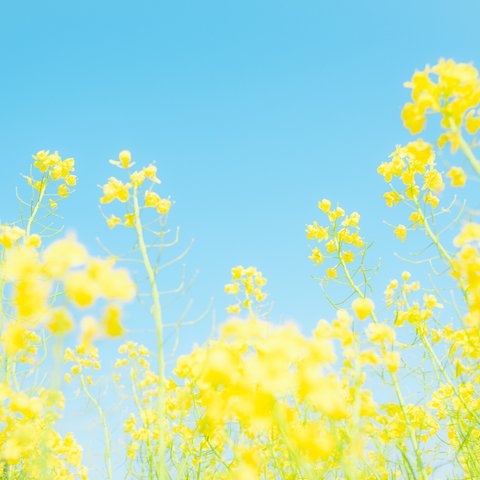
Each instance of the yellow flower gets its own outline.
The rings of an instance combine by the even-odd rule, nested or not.
[[[50,294],[51,284],[36,274],[23,278],[16,282],[14,286],[13,298],[13,302],[16,308],[18,318],[27,321],[31,324],[34,324],[44,316],[48,310],[48,298]]]
[[[119,159],[124,169],[129,168],[131,160],[131,155],[130,151],[126,150],[124,150],[119,153]]]
[[[412,89],[412,103],[407,103],[402,112],[402,118],[406,127],[414,134],[419,133],[425,127],[426,114],[432,111],[442,114],[441,124],[444,128],[458,131],[462,124],[467,112],[478,104],[480,97],[480,83],[477,70],[473,66],[468,64],[456,63],[452,60],[441,59],[436,65],[431,68],[427,66],[424,71],[415,72],[410,82],[404,83],[407,87]],[[468,113],[466,120],[466,126],[469,131],[474,132],[478,129],[478,122],[472,117],[473,113]],[[455,148],[453,137],[445,139],[451,141]]]
[[[26,328],[20,324],[15,322],[9,322],[5,328],[1,337],[1,340],[5,347],[6,354],[10,356],[16,355],[19,352],[26,349],[28,345],[28,342],[26,334]]]
[[[334,268],[330,268],[326,270],[326,273],[329,278],[336,278],[337,276],[337,270]]]
[[[63,335],[67,333],[72,330],[74,326],[74,322],[72,317],[66,308],[61,307],[55,309],[50,312],[50,317],[47,322],[47,327],[55,334]]]
[[[352,212],[349,216],[345,218],[345,219],[342,223],[343,226],[348,227],[357,227],[360,220],[360,216],[358,212]]]
[[[319,248],[317,247],[316,247],[312,249],[312,253],[311,254],[308,258],[313,261],[316,265],[318,265],[322,263],[324,259],[324,257]]]
[[[43,254],[43,269],[46,274],[54,278],[61,278],[70,268],[80,266],[85,264],[88,258],[88,253],[84,246],[74,238],[73,234],[66,237],[66,238],[58,240],[49,245]]]
[[[98,322],[93,316],[87,316],[82,319],[80,323],[81,330],[80,345],[90,345],[94,339],[95,339],[100,335],[101,331],[100,326]],[[75,373],[72,368],[72,373]]]
[[[135,214],[133,213],[128,213],[130,214],[125,214],[124,219],[124,225],[127,227],[134,227],[135,223]]]
[[[409,130],[411,134],[415,134],[420,133],[423,129],[426,121],[425,112],[426,109],[424,105],[413,104],[408,102],[404,107],[401,114],[402,119],[406,128]]]
[[[68,186],[75,186],[77,180],[75,175],[71,174],[70,174],[65,177],[65,181]]]
[[[407,229],[404,225],[400,224],[394,230],[395,235],[402,240],[402,243],[406,238],[407,233]]]
[[[119,337],[123,335],[125,330],[121,322],[121,310],[119,306],[114,304],[107,306],[102,319],[102,323],[105,333],[109,337]]]
[[[315,239],[319,241],[326,240],[328,239],[328,227],[322,227],[318,225],[316,221],[312,224],[307,226],[306,232],[307,234],[307,238],[310,239]]]
[[[425,173],[424,177],[425,183],[422,189],[427,189],[432,191],[436,193],[440,193],[444,189],[444,185],[443,181],[442,176],[436,169],[432,169]]]
[[[108,161],[113,165],[117,166],[120,168],[127,169],[134,165],[134,163],[131,163],[131,155],[130,151],[126,150],[124,150],[119,153],[119,159],[118,161],[112,160]]]
[[[0,227],[0,244],[7,248],[11,248],[21,238],[25,235],[25,230],[24,230],[16,226],[5,225]]]
[[[228,313],[239,313],[241,309],[240,305],[236,304],[235,305],[231,305],[226,308],[228,309],[226,309]]]
[[[64,286],[65,284],[65,291],[69,299],[77,306],[81,308],[85,308],[93,305],[97,297],[98,293],[96,286],[91,277],[87,273],[86,271],[72,271],[65,275]]]
[[[118,217],[112,214],[107,220],[107,225],[108,225],[110,229],[114,228],[115,226],[121,223],[121,219]]]
[[[439,203],[439,199],[438,197],[434,195],[429,191],[425,196],[424,199],[425,203],[429,204],[432,208],[436,208],[437,207]]]
[[[336,245],[335,240],[332,239],[325,243],[325,247],[328,253],[334,253],[336,250]]]
[[[243,266],[236,266],[238,267],[233,267],[231,270],[232,280],[239,280],[244,273],[244,269],[245,270]]]
[[[385,342],[390,343],[394,343],[395,339],[395,334],[394,330],[387,325],[382,323],[372,323],[367,327],[366,332],[367,336],[369,340],[375,343],[383,343]]]
[[[25,245],[27,246],[31,246],[35,248],[39,248],[41,245],[41,237],[37,234],[32,234],[26,239],[25,240]]]
[[[63,184],[58,187],[57,194],[61,197],[68,197],[68,196],[70,192],[66,184]]]
[[[389,207],[393,207],[393,205],[396,205],[402,199],[401,195],[394,191],[390,191],[385,193],[384,196],[386,203]]]
[[[416,225],[422,226],[424,223],[424,218],[421,212],[412,212],[412,213],[409,217],[409,221],[410,219],[413,223],[415,228],[418,226]]]
[[[224,289],[225,293],[235,295],[239,293],[240,286],[239,283],[231,283],[233,284],[229,284],[225,285]]]
[[[453,243],[456,247],[460,247],[464,245],[473,241],[480,241],[480,224],[471,222],[465,224],[462,229],[459,235],[456,236]]]
[[[168,213],[171,207],[171,201],[168,199],[160,199],[160,200],[157,206],[157,212],[164,215]]]
[[[474,113],[475,113],[474,110],[470,110],[466,115],[465,126],[468,132],[473,135],[480,129],[480,117],[473,117]]]
[[[451,180],[451,185],[454,187],[462,187],[465,185],[467,177],[464,171],[461,167],[452,167],[449,171],[446,176],[450,178]]]
[[[335,210],[331,210],[328,215],[329,220],[333,223],[336,220],[341,217],[344,216],[345,212],[341,207],[337,207]]]
[[[34,278],[38,278],[41,270],[41,263],[39,253],[32,247],[24,246],[20,248],[8,250],[3,267],[3,274],[8,281],[14,281],[19,282]]]
[[[148,207],[152,207],[156,208],[159,204],[161,200],[160,196],[156,193],[148,190],[145,193],[145,206]]]
[[[143,171],[146,177],[153,182],[159,184],[160,182],[156,175],[157,169],[156,165],[151,164],[149,165],[143,169]]]
[[[331,203],[330,201],[326,199],[322,199],[322,200],[318,202],[318,208],[322,210],[324,213],[328,213],[329,212],[331,207]]]
[[[121,202],[127,202],[129,198],[129,190],[132,184],[125,184],[119,180],[114,177],[110,177],[108,183],[103,186],[103,192],[104,196],[100,200],[101,204],[109,203],[116,199],[117,199]]]
[[[391,373],[395,373],[398,370],[400,362],[400,355],[398,352],[394,351],[389,351],[391,352],[386,352],[383,357],[385,364],[387,368]]]
[[[45,173],[49,168],[59,164],[61,162],[61,158],[58,154],[58,152],[51,153],[47,150],[43,150],[34,155],[33,154],[34,163],[34,167],[38,169],[41,173]]]
[[[359,319],[363,320],[373,313],[373,309],[374,311],[375,306],[372,300],[367,298],[356,298],[352,303],[352,308]]]

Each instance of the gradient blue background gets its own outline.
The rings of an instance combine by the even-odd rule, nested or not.
[[[3,2],[0,12],[0,148],[1,175],[0,180],[1,222],[12,222],[18,215],[14,186],[22,182],[19,172],[28,172],[31,153],[47,148],[76,158],[79,181],[75,194],[60,207],[68,229],[75,229],[81,240],[97,253],[96,237],[102,238],[112,250],[121,249],[120,230],[109,232],[98,210],[99,185],[118,171],[107,162],[123,149],[130,149],[138,165],[156,161],[163,184],[159,192],[175,199],[170,224],[181,226],[184,247],[193,237],[196,243],[186,261],[189,274],[200,271],[189,297],[196,301],[192,313],[200,313],[213,296],[219,322],[227,302],[222,290],[235,264],[256,265],[269,279],[267,290],[274,301],[273,321],[296,319],[307,331],[320,318],[333,315],[311,275],[317,273],[307,258],[309,251],[304,235],[305,224],[321,216],[315,203],[324,196],[362,213],[362,234],[376,242],[371,264],[381,257],[384,267],[382,283],[402,268],[390,255],[401,247],[382,220],[393,216],[383,203],[384,184],[375,169],[397,145],[411,138],[401,124],[400,111],[409,94],[402,86],[415,70],[444,57],[480,64],[478,44],[479,1],[335,1],[149,1],[130,2],[85,0],[81,2]],[[209,319],[205,323],[183,332],[181,352],[209,334]],[[144,327],[130,317],[126,323],[131,329]],[[167,287],[175,284],[178,272],[165,280]]]

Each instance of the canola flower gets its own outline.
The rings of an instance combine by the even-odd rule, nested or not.
[[[480,479],[480,226],[475,203],[467,214],[455,201],[446,203],[450,191],[460,192],[480,175],[475,136],[479,129],[480,78],[473,65],[444,60],[415,73],[406,85],[412,93],[402,112],[403,125],[414,135],[426,135],[427,117],[439,117],[442,134],[432,142],[417,137],[397,148],[377,169],[387,184],[384,202],[404,217],[390,229],[400,248],[424,237],[430,256],[388,281],[381,296],[370,259],[374,246],[360,226],[360,212],[349,212],[327,198],[318,201],[319,217],[307,225],[305,233],[310,249],[307,256],[328,306],[310,332],[293,323],[279,324],[270,322],[266,277],[256,266],[234,266],[224,290],[230,299],[225,321],[208,341],[179,356],[167,354],[166,329],[175,329],[174,354],[183,318],[172,322],[163,304],[161,270],[173,262],[163,259],[164,251],[179,242],[168,238],[169,215],[176,203],[162,191],[155,164],[144,166],[125,149],[110,163],[117,171],[101,187],[100,202],[108,229],[121,229],[132,238],[134,259],[146,281],[137,285],[118,257],[93,257],[74,234],[60,235],[55,224],[48,224],[76,185],[75,161],[43,149],[33,157],[32,173],[26,178],[32,201],[20,200],[31,214],[21,222],[0,225],[0,283],[2,287],[0,335],[0,480],[118,478],[123,464],[125,478],[159,479],[182,478],[233,480],[326,479],[370,480],[447,478]],[[72,433],[59,434],[58,423],[69,397],[62,393],[66,384],[78,389],[100,420],[104,453],[101,473],[87,471],[83,450]],[[111,407],[95,396],[102,366],[102,341],[120,342],[113,381],[124,402],[123,445],[112,434]],[[153,349],[133,340],[125,305],[139,297],[148,309],[143,322],[155,333]],[[438,284],[421,281],[426,270],[438,279]],[[449,142],[453,158],[438,153]],[[42,374],[47,358],[52,367],[46,380]],[[123,447],[123,457],[120,462],[113,453]],[[182,259],[188,249],[174,258]]]

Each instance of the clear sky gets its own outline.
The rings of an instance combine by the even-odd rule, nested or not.
[[[99,185],[117,171],[107,162],[123,149],[129,149],[139,164],[156,161],[162,181],[160,192],[175,199],[170,224],[181,226],[184,246],[194,237],[195,244],[185,263],[190,274],[200,271],[190,296],[194,301],[193,313],[200,313],[213,296],[220,321],[226,302],[222,287],[229,279],[229,268],[237,264],[256,265],[270,281],[267,289],[274,303],[273,320],[295,319],[308,330],[318,319],[332,314],[311,276],[315,271],[308,260],[309,248],[304,236],[305,224],[320,216],[316,204],[323,196],[339,202],[348,210],[357,209],[362,216],[363,235],[376,242],[373,263],[380,256],[386,269],[385,280],[397,272],[388,259],[398,243],[382,220],[392,215],[383,203],[384,185],[375,168],[396,146],[410,138],[400,121],[400,112],[409,95],[402,85],[416,69],[445,57],[479,64],[478,31],[479,1],[315,1],[248,0],[238,1],[74,1],[3,2],[0,11],[0,138],[1,142],[0,221],[13,221],[17,214],[14,185],[22,182],[19,172],[27,172],[31,154],[41,149],[59,150],[61,156],[73,156],[77,160],[78,188],[62,208],[65,221],[92,250],[99,251],[94,240],[99,236],[115,251],[119,233],[110,234],[98,209]],[[208,336],[208,322],[185,332],[181,350],[188,350],[194,341]],[[166,283],[170,286],[176,283],[176,272]],[[135,329],[131,317],[126,324]]]

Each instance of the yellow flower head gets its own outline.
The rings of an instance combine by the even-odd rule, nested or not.
[[[119,337],[123,335],[125,330],[121,322],[121,310],[119,306],[114,304],[110,304],[112,305],[107,306],[102,319],[102,323],[105,334],[109,337]]]
[[[72,317],[66,308],[61,307],[55,309],[50,312],[50,317],[47,321],[47,326],[53,334],[63,335],[71,331],[74,326],[74,322]]]
[[[0,226],[0,244],[7,248],[11,248],[15,244],[25,235],[25,230],[15,226],[3,225],[5,226]]]
[[[412,90],[412,103],[407,103],[402,112],[402,118],[405,125],[413,135],[423,130],[428,112],[436,112],[442,114],[442,126],[447,129],[460,127],[468,111],[477,105],[480,99],[480,82],[477,70],[470,64],[456,63],[452,60],[441,59],[434,67],[427,66],[424,71],[416,72],[411,81],[404,84]],[[468,128],[474,131],[477,127],[474,119],[467,121]]]
[[[129,198],[129,190],[131,186],[131,183],[126,184],[119,180],[114,177],[110,177],[108,183],[103,186],[103,196],[100,200],[101,204],[109,203],[116,199],[117,199],[121,202],[126,202]]]
[[[466,175],[464,171],[461,167],[452,167],[449,171],[446,176],[451,179],[451,185],[454,187],[463,187],[465,184],[467,179]]]
[[[402,240],[402,243],[406,238],[407,233],[407,229],[404,225],[400,224],[394,230],[395,235]]]
[[[374,311],[375,306],[372,300],[367,298],[356,298],[352,303],[352,308],[359,319],[363,320],[373,313],[373,309]]]
[[[164,215],[168,214],[172,204],[171,200],[167,199],[160,199],[160,200],[156,208],[157,208],[157,212],[162,215]]]
[[[121,223],[121,219],[118,217],[112,214],[107,220],[107,225],[108,225],[110,229],[114,228],[115,226],[120,224]]]
[[[111,160],[110,159],[110,163],[120,168],[127,169],[134,165],[134,163],[131,163],[131,155],[130,151],[126,150],[124,150],[119,153],[119,161]]]
[[[328,213],[329,212],[331,207],[331,203],[330,201],[326,199],[322,199],[322,200],[318,202],[318,208],[322,210],[324,213]]]
[[[324,260],[324,256],[323,255],[318,247],[316,247],[312,249],[312,253],[311,254],[309,257],[309,259],[313,261],[316,265],[320,265],[323,261]]]
[[[382,323],[372,323],[367,327],[366,332],[367,336],[371,342],[376,343],[388,343],[393,344],[395,340],[395,333],[393,329],[387,325]]]
[[[156,174],[157,172],[157,168],[155,165],[151,164],[149,165],[143,169],[143,172],[148,179],[155,183],[159,184],[161,183]]]

